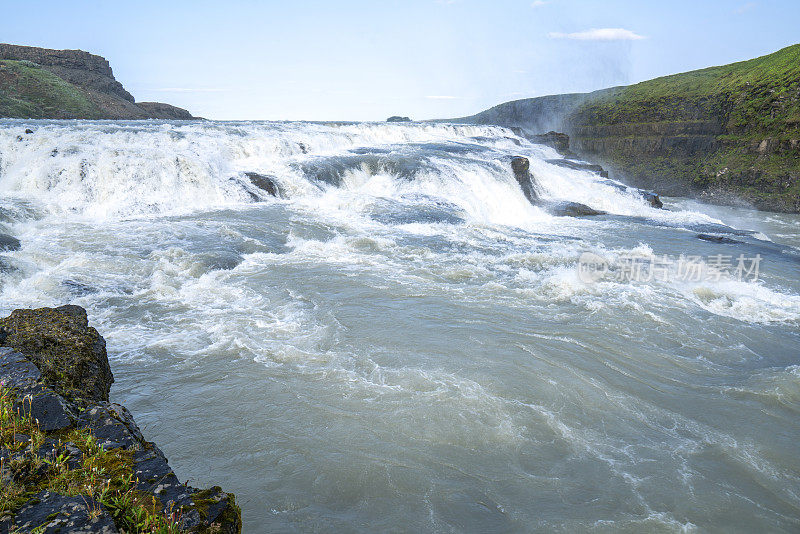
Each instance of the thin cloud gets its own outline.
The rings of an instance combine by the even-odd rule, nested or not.
[[[534,0],[531,4],[531,8],[536,8],[541,7],[549,3],[548,1],[542,0]]]
[[[448,100],[456,99],[460,98],[456,96],[444,95],[430,95],[424,97],[427,99]]]
[[[745,4],[744,4],[736,9],[734,11],[735,14],[742,14],[753,9],[758,6],[756,2],[749,2]]]
[[[211,93],[224,92],[224,89],[216,88],[195,88],[173,87],[168,87],[166,88],[162,88],[152,89],[152,91],[157,92],[164,92],[187,93]]]
[[[556,32],[552,32],[548,34],[551,39],[563,39],[593,41],[611,41],[634,40],[644,39],[644,37],[629,30],[621,28],[600,28],[598,29],[592,29],[580,32],[568,33]]]

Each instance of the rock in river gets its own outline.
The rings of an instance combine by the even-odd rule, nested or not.
[[[245,174],[254,186],[266,192],[273,197],[282,197],[282,191],[273,177],[268,176],[253,172],[246,172]]]
[[[534,204],[538,201],[538,195],[535,189],[533,176],[530,171],[530,163],[527,157],[515,156],[511,161],[511,165],[514,176],[521,188],[527,200]]]
[[[12,236],[4,234],[0,234],[0,251],[15,251],[19,249],[21,245],[20,241]]]

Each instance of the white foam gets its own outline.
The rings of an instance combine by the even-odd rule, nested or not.
[[[97,219],[180,213],[236,206],[251,202],[251,188],[241,174],[250,171],[273,175],[292,199],[305,199],[319,194],[318,184],[312,183],[298,171],[296,164],[315,157],[337,157],[357,147],[385,147],[430,143],[455,143],[459,150],[478,145],[492,149],[487,154],[431,158],[432,169],[409,181],[390,175],[371,175],[365,170],[356,170],[345,175],[344,190],[352,194],[386,198],[411,193],[433,195],[458,204],[473,219],[489,223],[525,226],[547,218],[546,214],[527,203],[511,174],[508,158],[518,152],[531,158],[533,173],[548,197],[581,202],[612,213],[650,216],[663,219],[708,221],[713,219],[697,213],[671,213],[651,209],[642,199],[604,184],[590,173],[556,167],[544,161],[558,155],[550,148],[531,144],[501,127],[433,124],[402,125],[377,123],[334,125],[302,123],[221,123],[207,122],[176,125],[157,123],[77,123],[41,123],[19,142],[17,128],[0,127],[0,190],[6,195],[37,202],[57,217],[79,216]]]

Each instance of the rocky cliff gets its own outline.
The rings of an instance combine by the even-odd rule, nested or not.
[[[83,119],[194,119],[188,111],[167,104],[143,102],[138,104],[134,98],[114,77],[111,67],[106,59],[80,50],[55,50],[6,44],[0,44],[0,117],[24,118]]]
[[[76,305],[32,310],[16,310],[0,322],[0,533],[19,532],[101,533],[134,532],[204,533],[211,532],[234,534],[241,531],[241,514],[233,495],[216,487],[200,490],[181,483],[156,445],[145,440],[132,415],[121,405],[107,402],[113,380],[102,336],[88,324],[86,311]]]
[[[619,178],[639,187],[651,188],[666,194],[694,196],[713,202],[729,204],[749,204],[760,209],[800,213],[800,45],[794,45],[769,55],[743,62],[664,77],[629,86],[608,89],[587,94],[551,96],[505,103],[471,117],[455,119],[459,122],[474,122],[523,127],[534,134],[554,129],[570,134],[572,150],[585,158],[600,162]]]

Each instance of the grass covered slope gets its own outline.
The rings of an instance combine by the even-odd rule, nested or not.
[[[59,119],[82,118],[100,118],[101,114],[95,105],[90,102],[82,90],[36,64],[28,61],[0,60],[0,117],[21,118],[55,118]]]
[[[800,44],[791,46],[769,55],[747,61],[662,77],[629,86],[598,92],[597,97],[581,107],[573,117],[596,125],[638,122],[714,120],[724,119],[722,126],[732,132],[753,134],[782,133],[788,128],[796,130],[800,125],[800,101],[797,94],[800,82]]]
[[[599,158],[637,184],[679,194],[694,193],[709,200],[730,203],[740,200],[760,208],[800,213],[800,45],[793,45],[772,54],[743,62],[663,77],[633,85],[596,92],[565,118],[575,149],[582,154]]]

